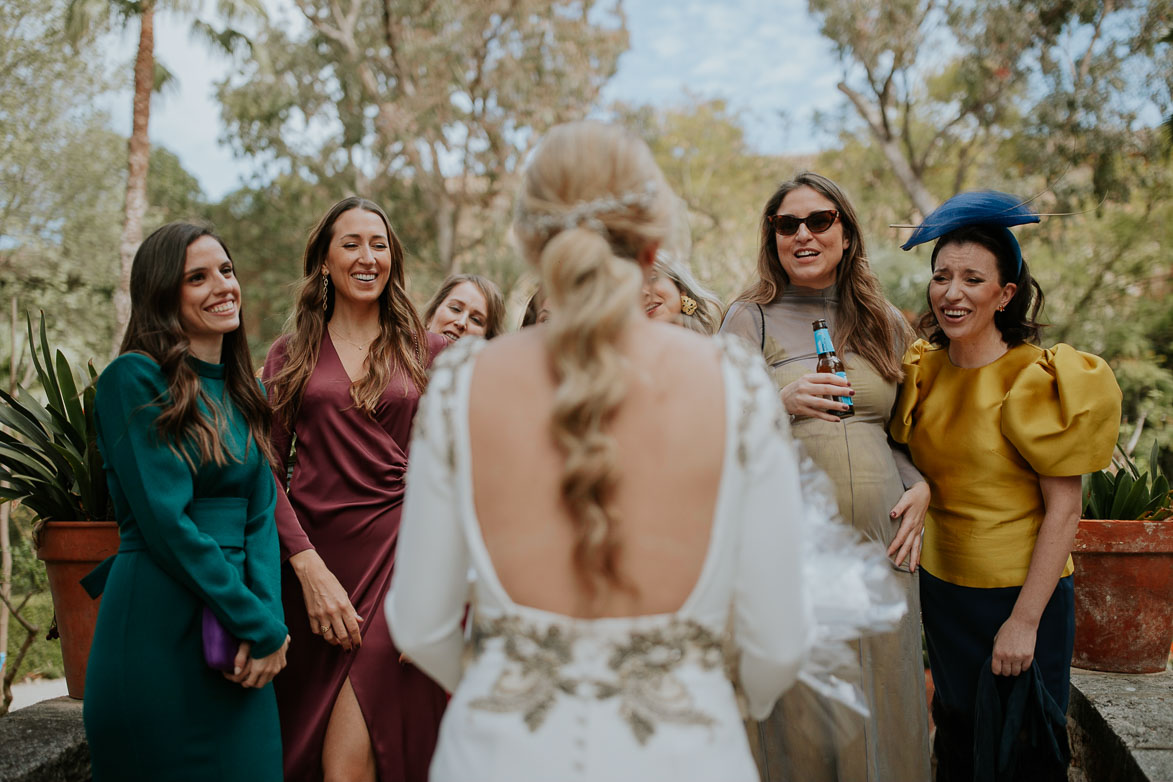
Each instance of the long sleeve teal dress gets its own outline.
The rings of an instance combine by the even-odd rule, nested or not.
[[[281,778],[281,743],[273,686],[247,690],[206,665],[202,653],[201,609],[208,605],[232,635],[252,643],[254,658],[278,651],[286,636],[279,587],[279,551],[274,516],[275,480],[243,419],[225,392],[224,367],[191,359],[205,394],[221,409],[226,426],[227,464],[200,463],[194,470],[160,438],[155,421],[168,400],[167,384],[157,364],[144,355],[131,353],[118,357],[98,378],[95,425],[121,535],[119,552],[85,579],[91,593],[104,591],[87,671],[84,716],[95,782],[132,782],[136,780],[278,782]]]

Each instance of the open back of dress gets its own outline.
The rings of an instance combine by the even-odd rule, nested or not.
[[[452,692],[431,771],[433,780],[609,779],[757,780],[729,673],[736,670],[751,713],[761,718],[795,677],[808,644],[809,625],[800,568],[802,502],[796,462],[784,414],[762,365],[734,340],[721,340],[725,409],[725,453],[708,548],[696,585],[677,612],[584,620],[515,603],[502,586],[485,545],[473,503],[468,424],[468,392],[480,341],[465,340],[440,356],[415,426],[396,574],[387,603],[388,622],[397,645],[416,664]],[[467,602],[473,603],[466,633],[461,623]],[[672,469],[671,454],[662,456],[663,469]]]

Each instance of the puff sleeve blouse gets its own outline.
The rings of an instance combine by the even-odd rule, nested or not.
[[[1118,433],[1122,395],[1109,366],[1101,359],[1061,343],[1050,349],[1020,343],[986,366],[965,369],[952,364],[947,351],[920,339],[909,348],[904,360],[905,377],[890,424],[892,438],[909,446],[914,462],[928,480],[932,494],[925,530],[922,566],[934,576],[961,586],[983,588],[1022,586],[1045,512],[1039,478],[1082,475],[1109,465]],[[1074,572],[1070,556],[1062,575]]]

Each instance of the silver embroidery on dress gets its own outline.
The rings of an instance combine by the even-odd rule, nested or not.
[[[443,445],[446,466],[454,473],[456,469],[455,432],[455,416],[456,378],[458,370],[487,344],[482,338],[469,336],[461,339],[458,343],[443,350],[432,363],[427,391],[421,398],[413,425],[413,437],[425,441],[431,434],[429,421],[432,405],[439,405],[444,426]]]
[[[687,686],[675,675],[675,670],[687,661],[709,671],[723,664],[726,656],[723,638],[695,621],[674,618],[666,627],[631,633],[625,642],[613,642],[607,664],[613,675],[605,679],[567,676],[562,669],[573,661],[576,634],[555,624],[542,629],[514,615],[475,621],[471,641],[471,657],[479,657],[489,640],[501,638],[508,665],[497,678],[488,694],[471,700],[470,707],[501,713],[520,712],[530,732],[539,729],[560,696],[619,700],[619,710],[639,743],[645,744],[654,733],[658,722],[710,727],[716,720],[696,707]]]
[[[736,420],[737,455],[739,465],[745,469],[749,463],[749,437],[751,424],[757,415],[757,404],[759,391],[769,380],[760,356],[750,353],[739,338],[725,334],[714,337],[724,354],[739,376],[742,382],[744,398]]]
[[[715,722],[712,717],[695,708],[689,690],[673,673],[674,669],[687,660],[693,660],[705,670],[711,670],[723,664],[725,656],[722,640],[704,626],[692,621],[675,621],[665,628],[631,634],[629,643],[616,647],[607,664],[618,676],[617,683],[596,682],[598,699],[616,696],[620,698],[620,714],[632,729],[637,740],[643,745],[651,737],[658,722],[686,725],[710,726]]]

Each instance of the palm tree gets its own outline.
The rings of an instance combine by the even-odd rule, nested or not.
[[[1165,132],[1166,151],[1166,155],[1173,151],[1173,112],[1163,121],[1162,126]],[[1173,28],[1171,28],[1164,37],[1160,39],[1159,43],[1173,43]]]
[[[117,22],[124,26],[136,18],[140,25],[138,45],[134,68],[132,128],[128,143],[128,168],[123,225],[120,243],[120,274],[114,297],[116,319],[111,355],[117,354],[130,314],[129,280],[134,255],[142,239],[144,218],[147,208],[147,181],[150,147],[148,132],[152,93],[166,80],[166,71],[156,63],[154,52],[154,19],[159,0],[69,0],[66,18],[66,36],[75,44],[99,27]],[[230,19],[249,13],[264,17],[265,13],[262,0],[218,0],[215,7],[218,15]],[[195,15],[203,4],[197,0],[161,0],[176,11]],[[206,37],[211,27],[197,19],[194,28]]]

